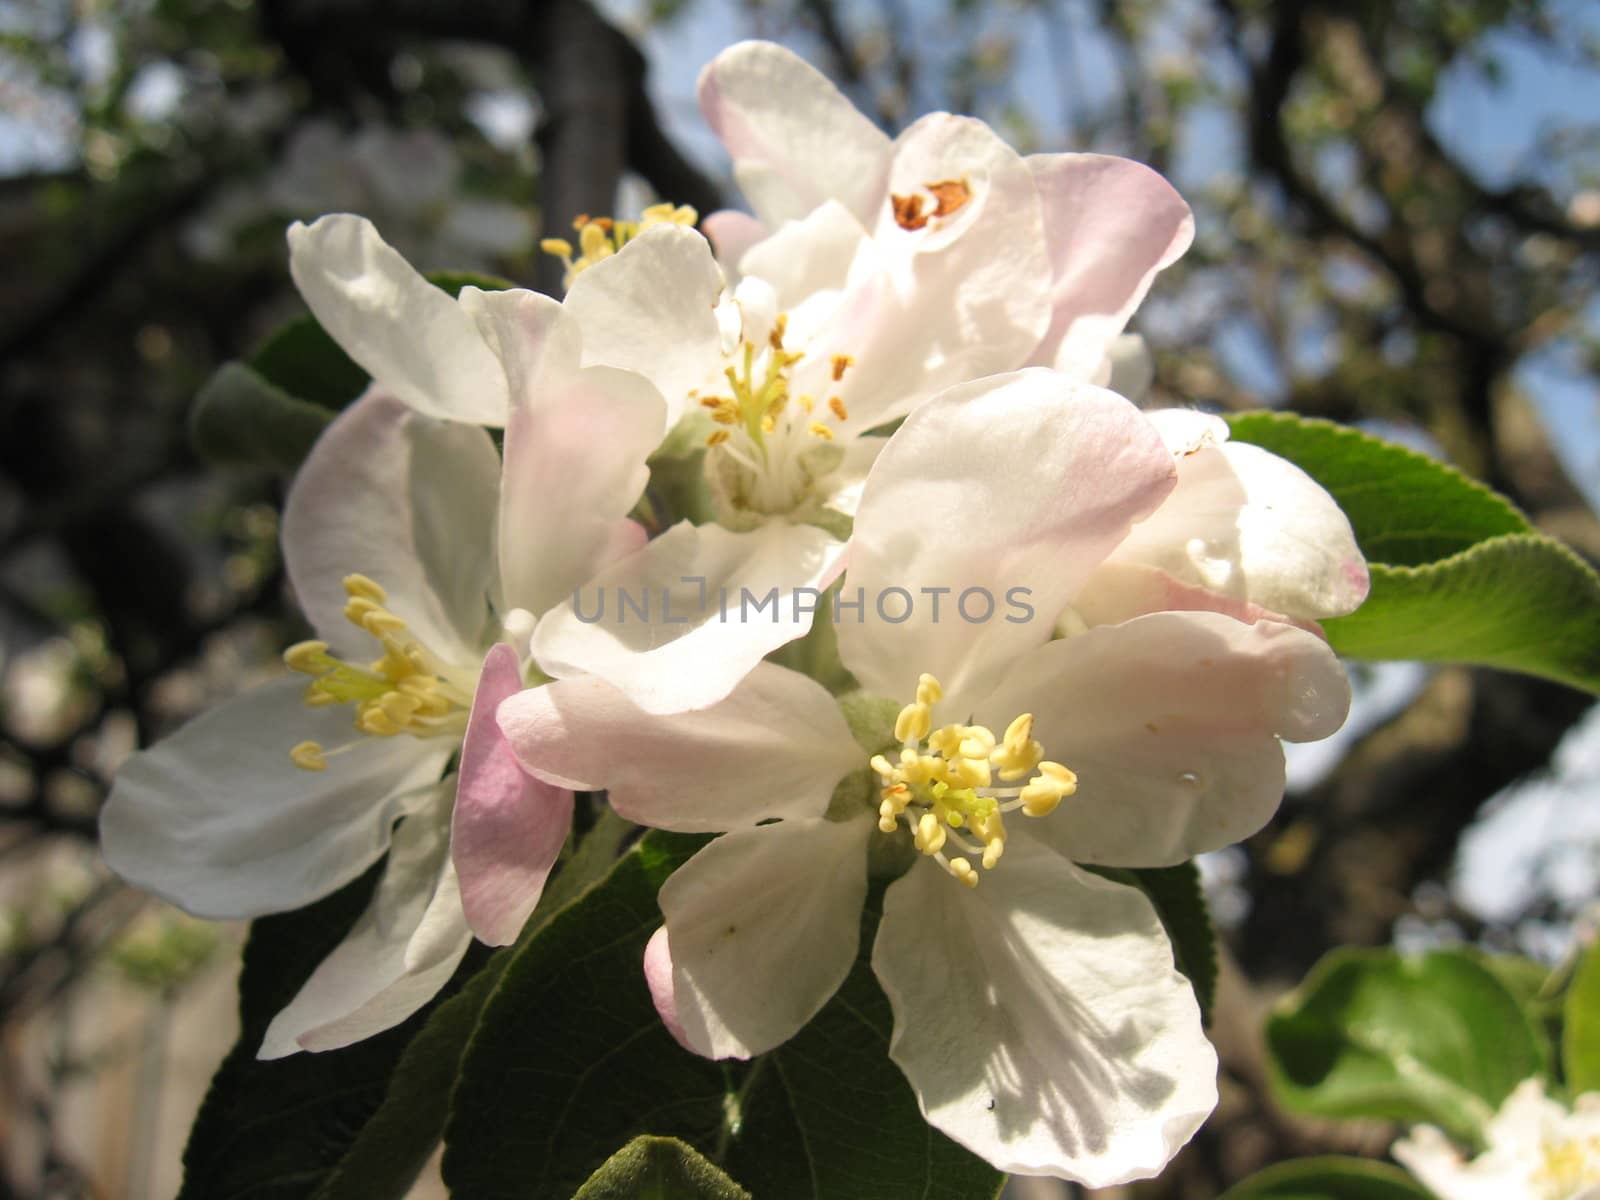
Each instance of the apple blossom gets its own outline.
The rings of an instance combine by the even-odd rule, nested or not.
[[[513,940],[539,895],[571,823],[571,791],[533,779],[517,767],[492,719],[497,703],[524,686],[527,641],[539,614],[603,564],[640,546],[644,531],[626,517],[644,487],[646,455],[660,434],[662,401],[645,381],[621,371],[579,367],[579,334],[555,300],[527,293],[468,290],[460,301],[471,335],[434,345],[438,378],[453,377],[457,350],[469,366],[486,354],[511,400],[502,457],[483,427],[426,415],[394,395],[414,361],[402,348],[402,331],[369,316],[358,338],[376,383],[321,436],[296,479],[284,515],[283,550],[290,580],[317,638],[289,648],[284,660],[306,679],[271,682],[205,713],[123,767],[101,817],[104,854],[117,873],[199,916],[233,919],[298,908],[348,882],[389,851],[370,909],[268,1029],[261,1057],[343,1045],[398,1023],[428,1000],[449,979],[474,934],[495,945]],[[315,226],[344,245],[379,246],[353,218]],[[386,314],[399,323],[417,316],[402,306]]]
[[[1393,1146],[1393,1155],[1441,1200],[1597,1200],[1600,1196],[1600,1092],[1579,1095],[1570,1110],[1545,1095],[1543,1080],[1536,1077],[1524,1081],[1512,1091],[1485,1129],[1486,1150],[1468,1162],[1441,1130],[1427,1124],[1415,1127]]]
[[[503,702],[498,720],[525,767],[562,786],[606,788],[621,815],[659,828],[722,833],[667,881],[659,897],[666,924],[646,953],[646,972],[661,1014],[685,1045],[709,1057],[750,1057],[780,1045],[823,1006],[853,965],[870,874],[891,875],[871,961],[895,1012],[890,1054],[909,1079],[930,1122],[1001,1169],[1104,1186],[1157,1173],[1215,1104],[1215,1057],[1154,909],[1142,894],[1075,865],[1168,866],[1254,833],[1277,808],[1284,782],[1281,741],[1326,737],[1343,722],[1350,691],[1336,659],[1317,635],[1281,622],[1208,611],[1153,611],[1052,639],[1052,627],[1101,566],[1174,493],[1179,469],[1156,427],[1120,396],[1038,369],[955,387],[913,412],[880,455],[857,511],[845,592],[947,597],[942,619],[926,605],[897,620],[869,600],[838,628],[840,655],[862,690],[840,703],[808,677],[768,662],[756,665],[724,700],[690,713],[654,714],[596,675],[561,679]],[[1035,619],[969,619],[959,597],[1021,588]]]

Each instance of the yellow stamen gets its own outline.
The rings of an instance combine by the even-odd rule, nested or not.
[[[290,757],[295,766],[308,771],[324,771],[327,766],[322,747],[314,741],[303,741],[294,746],[290,751]]]
[[[828,403],[829,409],[838,420],[843,421],[848,420],[848,411],[844,402],[841,397],[836,395],[829,398]]]
[[[847,369],[854,364],[854,360],[849,354],[834,354],[831,359],[831,371],[833,381],[837,382],[842,379]]]

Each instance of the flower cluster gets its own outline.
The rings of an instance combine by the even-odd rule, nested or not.
[[[1316,623],[1360,604],[1368,579],[1348,523],[1326,492],[1287,462],[1230,440],[1218,417],[1136,408],[1137,347],[1122,330],[1154,279],[1191,241],[1190,211],[1160,176],[1129,160],[1086,154],[1019,156],[978,121],[934,113],[889,140],[810,67],[777,46],[750,42],[725,51],[702,74],[701,101],[754,212],[708,215],[662,205],[634,223],[589,218],[546,248],[567,263],[566,296],[433,288],[357,216],[334,215],[290,231],[291,271],[309,307],[373,383],[323,434],[293,484],[282,531],[288,575],[316,636],[285,652],[291,676],[218,707],[128,763],[103,814],[104,851],[122,875],[205,917],[245,917],[307,905],[387,857],[370,909],[270,1027],[262,1057],[344,1045],[400,1022],[439,991],[474,938],[498,946],[518,936],[568,835],[575,791],[604,791],[617,814],[652,828],[719,834],[666,883],[643,971],[659,1012],[683,1045],[706,1057],[753,1057],[782,1044],[824,1006],[853,965],[871,881],[887,882],[870,960],[895,1013],[890,1050],[932,1124],[1002,1169],[1108,1185],[1157,1173],[1215,1106],[1215,1054],[1147,896],[1090,868],[1169,866],[1248,836],[1271,818],[1284,790],[1282,741],[1324,738],[1344,721],[1349,688]],[[830,622],[838,661],[814,678],[770,657]]]

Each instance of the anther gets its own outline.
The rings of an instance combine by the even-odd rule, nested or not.
[[[385,589],[371,578],[359,573],[352,573],[343,578],[342,585],[350,597],[363,597],[381,605],[386,603],[387,595]]]
[[[310,771],[321,771],[326,769],[327,765],[322,747],[314,741],[303,741],[294,746],[288,754],[295,766]]]
[[[831,360],[831,372],[833,381],[837,382],[842,379],[847,369],[854,364],[853,358],[847,354],[834,354]]]
[[[848,411],[844,402],[841,397],[836,395],[829,398],[828,403],[829,409],[838,420],[843,421],[848,421]]]
[[[960,882],[969,888],[977,888],[979,879],[970,862],[963,856],[950,860],[950,871]]]
[[[283,660],[290,669],[303,674],[320,674],[335,665],[328,655],[328,643],[321,641],[309,640],[294,644],[283,652]]]

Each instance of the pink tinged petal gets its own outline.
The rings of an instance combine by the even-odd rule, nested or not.
[[[712,245],[716,258],[727,274],[732,275],[746,252],[769,234],[767,227],[756,218],[737,210],[720,210],[704,217],[701,222],[702,231]]]
[[[1001,863],[969,892],[931,864],[921,863],[889,889],[871,961],[895,1013],[889,1053],[910,1081],[930,1123],[1004,1172],[1065,1177],[1095,1189],[1158,1174],[1216,1106],[1216,1055],[1203,1033],[1193,989],[1177,971],[1159,918],[1142,892],[1087,874],[1024,835],[1012,835]]]
[[[890,153],[890,140],[856,109],[820,72],[786,49],[771,43],[751,41],[737,44],[722,52],[701,72],[698,87],[701,110],[734,161],[735,174],[757,214],[770,228],[804,215],[827,200],[837,199],[863,222],[870,222],[881,196]]]
[[[1230,439],[1230,427],[1222,417],[1187,408],[1148,409],[1144,416],[1157,428],[1169,450],[1176,456],[1185,456],[1208,446],[1221,445]]]
[[[1112,559],[1096,569],[1072,603],[1071,614],[1085,626],[1116,624],[1150,613],[1172,611],[1207,611],[1220,613],[1247,624],[1263,620],[1293,624],[1320,637],[1325,635],[1315,622],[1276,613],[1250,601],[1216,592],[1198,585],[1183,583],[1157,567]]]
[[[513,399],[505,433],[498,527],[499,559],[505,606],[542,614],[568,596],[574,588],[644,542],[643,530],[627,518],[649,479],[646,461],[665,433],[665,404],[650,382],[630,372],[604,367],[579,368],[581,344],[577,323],[556,301],[529,291],[483,292],[464,290],[461,303],[478,318],[486,339],[505,364]]]
[[[816,336],[829,352],[850,354],[855,362],[838,389],[851,415],[843,428],[858,433],[908,412],[940,389],[1024,364],[1048,326],[1050,273],[1039,201],[1026,163],[981,121],[935,113],[916,122],[896,140],[889,189],[894,196],[922,196],[932,212],[931,185],[955,181],[967,186],[971,195],[956,210],[912,230],[900,227],[887,195],[868,227],[874,228],[874,252],[881,267],[876,278],[853,283],[827,329]],[[809,391],[803,372],[796,382],[798,392]]]
[[[334,214],[307,226],[297,222],[289,229],[290,269],[300,293],[324,329],[384,389],[425,415],[497,427],[505,420],[506,394],[504,375],[470,320],[450,295],[429,283],[380,237],[370,221],[347,214]]]
[[[696,1053],[677,1014],[677,1000],[673,977],[673,966],[666,927],[662,925],[647,942],[644,958],[644,973],[654,1006],[669,1032],[684,1049]]]
[[[1111,393],[1041,370],[1030,370],[950,389],[919,410],[890,438],[867,479],[854,527],[844,595],[864,589],[864,613],[843,613],[838,629],[842,659],[870,694],[910,700],[920,672],[931,672],[943,683],[952,711],[993,687],[1015,657],[1043,644],[1063,607],[1134,522],[1154,509],[1172,487],[1174,464],[1156,432],[1132,405]],[[908,592],[916,605],[911,619],[893,623],[906,607],[890,590]]]
[[[1193,240],[1194,222],[1189,207],[1161,175],[1133,160],[1094,154],[1030,155],[1028,162],[1043,206],[1051,267],[1051,323],[1031,361],[1064,370],[1081,379],[1095,378],[1128,318],[1148,291],[1156,273],[1180,257]]]
[[[349,1045],[398,1025],[434,997],[452,975],[471,942],[450,857],[448,831],[451,781],[435,787],[429,805],[397,825],[389,858],[370,905],[345,938],[318,967],[289,1004],[270,1024],[257,1057],[276,1059],[302,1050],[321,1051]]]
[[[748,1058],[774,1048],[796,1033],[832,996],[855,963],[866,885],[866,842],[873,824],[864,818],[843,823],[801,818],[729,833],[705,847],[665,882],[658,898],[665,917],[672,993],[668,1008],[689,1048],[708,1058]]]
[[[748,826],[767,819],[821,816],[839,780],[866,763],[832,697],[818,684],[797,672],[762,662],[721,703],[697,711],[665,716],[649,715],[597,677],[580,676],[519,693],[500,705],[499,724],[524,767],[541,777],[584,790],[607,789],[617,814],[638,823],[686,832],[714,832]]]
[[[535,631],[531,650],[542,669],[556,678],[590,672],[621,690],[647,712],[664,713],[703,707],[722,699],[769,652],[806,633],[820,604],[820,590],[836,575],[845,546],[820,529],[775,520],[752,531],[734,532],[715,525],[695,526],[681,521],[642,550],[595,577],[547,615]]]
[[[1212,612],[1156,613],[1052,643],[1017,664],[1002,686],[976,708],[979,721],[997,729],[1022,712],[1035,714],[1033,736],[1044,746],[1046,758],[1063,763],[1078,775],[1077,791],[1051,815],[1026,821],[1028,832],[1075,861],[1132,867],[1170,865],[1250,836],[1270,819],[1281,800],[1285,778],[1280,740],[1309,741],[1328,736],[1341,726],[1348,711],[1350,688],[1338,661],[1322,640],[1299,629],[1269,622],[1247,625]]]
[[[368,738],[353,730],[348,708],[308,708],[303,704],[304,680],[284,679],[264,685],[207,711],[153,747],[133,756],[120,770],[100,818],[102,854],[122,878],[198,916],[213,919],[249,918],[305,906],[355,878],[385,852],[394,820],[420,803],[455,749],[443,741]],[[304,771],[289,762],[289,749],[306,739],[331,747],[357,741],[348,752],[330,756],[323,772]]]
[[[536,904],[570,829],[573,811],[573,792],[531,777],[520,767],[497,722],[495,713],[502,701],[522,690],[521,670],[515,653],[508,644],[493,646],[486,657],[461,751],[457,797],[452,819],[451,853],[460,881],[462,907],[472,932],[488,945],[506,945],[515,940]]]
[[[1304,620],[1327,618],[1353,611],[1367,595],[1368,573],[1347,518],[1324,489],[1293,464],[1253,445],[1209,442],[1177,457],[1178,486],[1159,511],[1136,528],[1112,559],[1157,567],[1177,580]]]
[[[387,606],[405,621],[416,638],[451,665],[476,664],[495,579],[494,534],[500,461],[489,434],[478,427],[426,418],[387,395],[371,391],[337,418],[318,440],[291,488],[284,513],[282,540],[287,570],[298,601],[316,632],[336,649],[363,659],[377,657],[377,644],[342,616],[348,597],[340,581],[350,573],[363,573],[378,582],[388,593]]]
[[[666,404],[666,421],[669,426],[688,410],[688,393],[716,387],[721,381],[721,335],[715,312],[726,284],[704,236],[678,225],[660,225],[647,230],[615,254],[578,274],[563,305],[583,334],[583,364],[634,370],[656,386]]]

